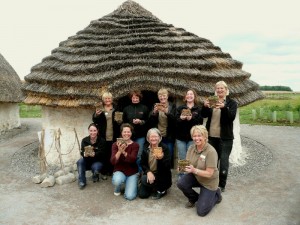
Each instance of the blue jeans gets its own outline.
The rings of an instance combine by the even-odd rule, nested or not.
[[[125,191],[124,195],[125,199],[130,200],[136,199],[138,186],[137,184],[138,180],[138,175],[136,174],[134,174],[130,176],[126,176],[123,172],[119,171],[117,171],[113,173],[112,182],[115,188],[114,192],[118,193],[121,192],[121,187],[124,183],[125,185]]]
[[[215,205],[220,198],[221,198],[221,194],[220,189],[218,189],[214,191],[208,189],[201,185],[196,179],[194,175],[195,174],[188,173],[183,176],[178,180],[177,185],[177,186],[183,193],[188,199],[190,203],[196,203],[197,214],[200,216],[204,216],[208,214]],[[197,193],[193,188],[194,187],[200,187],[200,194]]]
[[[174,163],[174,140],[171,140],[163,137],[162,139],[162,143],[166,144],[169,150],[171,159],[171,164],[173,167]]]
[[[176,144],[178,152],[178,159],[186,159],[186,154],[188,149],[193,143],[193,141],[192,140],[188,141],[183,141],[176,139]]]
[[[86,170],[92,170],[92,173],[99,173],[103,167],[103,164],[100,162],[95,162],[91,163],[86,161],[84,158],[80,158],[77,162],[77,167],[79,176],[78,179],[79,182],[84,182],[82,183],[86,184]]]
[[[143,147],[145,143],[145,137],[141,137],[134,140],[134,141],[139,144],[139,149],[137,157],[137,159],[136,164],[137,162],[139,172],[142,172],[142,168],[140,164],[142,151],[143,151]]]

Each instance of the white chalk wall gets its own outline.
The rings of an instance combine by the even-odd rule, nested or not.
[[[80,157],[79,151],[82,138],[88,135],[88,126],[92,121],[92,116],[93,110],[84,109],[80,108],[58,108],[42,106],[42,127],[44,131],[44,148],[47,162],[49,165],[53,165],[60,166],[59,148],[62,156],[61,158],[65,166],[71,165],[75,163]],[[41,141],[41,132],[39,132],[40,143]],[[78,141],[76,138],[76,132],[78,137]]]
[[[237,112],[236,117],[233,124],[234,139],[232,151],[229,159],[231,163],[235,166],[237,166],[245,164],[245,161],[246,153],[243,149],[241,144],[240,129],[240,124],[239,109],[237,109]]]
[[[11,129],[15,128],[20,127],[21,123],[20,124],[19,112],[19,108],[18,103],[0,103],[0,134]]]

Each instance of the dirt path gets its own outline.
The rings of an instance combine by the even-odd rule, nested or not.
[[[28,126],[28,130],[13,137],[9,137],[0,143],[0,224],[131,224],[199,224],[277,224],[300,224],[299,210],[300,206],[300,179],[299,175],[300,167],[299,161],[300,157],[299,151],[300,141],[299,137],[300,128],[286,127],[251,126],[245,125],[241,126],[241,134],[266,146],[271,150],[273,157],[271,164],[256,173],[250,173],[242,178],[230,178],[227,190],[223,195],[223,202],[218,205],[204,218],[198,217],[194,209],[184,209],[186,200],[182,194],[176,187],[175,180],[171,189],[167,196],[157,201],[137,199],[131,202],[127,201],[121,196],[113,196],[111,180],[103,181],[94,184],[89,180],[86,189],[82,190],[78,189],[76,182],[60,186],[56,185],[51,188],[40,188],[38,184],[33,184],[29,178],[14,170],[11,166],[12,156],[26,145],[37,141],[37,131],[41,130],[40,119],[28,119],[21,122]]]

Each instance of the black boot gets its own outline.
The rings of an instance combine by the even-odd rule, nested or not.
[[[99,173],[97,172],[95,172],[92,177],[94,183],[97,182],[99,182]]]

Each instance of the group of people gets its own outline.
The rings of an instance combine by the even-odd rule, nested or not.
[[[192,89],[187,90],[184,99],[184,104],[177,107],[174,103],[170,102],[167,89],[160,89],[157,94],[159,102],[155,104],[151,110],[141,103],[142,97],[141,91],[132,91],[129,95],[131,103],[121,111],[122,119],[116,119],[116,113],[120,114],[113,104],[113,97],[111,93],[107,92],[102,95],[103,108],[96,108],[92,117],[93,123],[88,126],[89,135],[82,140],[81,147],[82,158],[77,161],[79,177],[79,186],[82,190],[86,185],[85,170],[92,170],[92,175],[93,182],[97,182],[100,178],[105,179],[107,174],[112,176],[112,183],[114,187],[114,195],[119,196],[122,192],[127,200],[132,200],[137,197],[159,199],[165,195],[172,184],[172,178],[171,169],[174,165],[174,148],[176,144],[179,160],[186,160],[190,163],[184,168],[184,172],[179,174],[177,186],[189,200],[184,207],[189,208],[196,206],[198,215],[204,216],[217,204],[222,200],[221,192],[225,191],[229,164],[229,157],[233,143],[233,122],[235,118],[238,104],[228,96],[229,92],[227,84],[223,81],[215,83],[215,92],[216,100],[214,104],[208,99],[204,100],[203,106],[199,104],[197,93]],[[95,150],[90,154],[85,154],[87,145]],[[203,118],[207,118],[206,128],[203,124]],[[200,187],[200,193],[195,191],[193,187]]]

